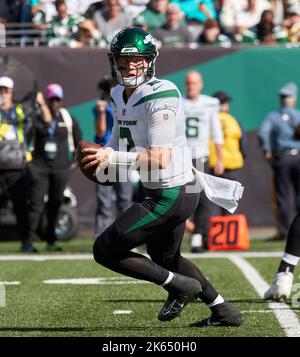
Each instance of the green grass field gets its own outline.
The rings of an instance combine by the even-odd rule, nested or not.
[[[208,327],[202,328],[189,328],[188,323],[209,316],[210,310],[200,301],[189,304],[183,312],[181,317],[169,322],[161,322],[157,320],[157,314],[166,299],[166,291],[152,284],[135,284],[100,266],[91,259],[79,260],[66,260],[68,253],[91,253],[92,241],[85,239],[62,243],[64,250],[59,256],[60,260],[55,260],[56,256],[49,254],[53,260],[36,261],[28,260],[0,260],[0,281],[21,283],[17,285],[5,285],[6,307],[0,307],[0,336],[55,336],[84,337],[93,336],[114,337],[119,336],[172,337],[185,336],[189,337],[220,336],[286,336],[285,332],[273,312],[261,298],[238,267],[225,256],[218,258],[198,258],[192,259],[205,273],[208,278],[225,298],[235,304],[242,312],[245,322],[241,328]],[[251,258],[246,259],[269,284],[271,282],[280,257]],[[63,279],[79,279],[81,278],[112,278],[120,280],[107,280],[109,284],[95,285],[46,284],[44,280]],[[284,243],[261,241],[253,241],[251,251],[282,251]],[[4,254],[19,256],[19,242],[14,242],[0,243],[2,259]],[[130,310],[131,314],[113,314],[117,310]],[[300,310],[289,305],[300,321]],[[295,272],[295,282],[300,282],[300,268]],[[42,251],[45,243],[37,243],[38,248]],[[117,281],[121,284],[110,284]],[[185,241],[184,248],[188,246]]]
[[[60,242],[59,244],[63,249],[63,253],[91,253],[93,244],[92,238],[92,233],[86,232],[81,233],[79,238],[64,242]],[[250,251],[283,251],[285,243],[282,241],[270,241],[262,239],[257,240],[255,239],[251,241]],[[20,243],[15,241],[11,242],[0,242],[0,254],[19,254]],[[38,241],[33,243],[38,249],[41,253],[45,253],[45,242]],[[182,243],[182,251],[189,252],[189,245],[188,240],[186,235]]]

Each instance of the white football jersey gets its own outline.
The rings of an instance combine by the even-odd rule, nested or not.
[[[137,87],[126,104],[123,97],[124,87],[120,85],[116,86],[111,95],[111,101],[114,123],[111,139],[107,145],[119,151],[140,151],[151,146],[164,147],[172,147],[172,157],[170,165],[166,169],[153,168],[150,172],[140,171],[141,180],[144,186],[150,189],[175,187],[183,185],[193,180],[191,153],[186,140],[185,131],[185,124],[181,96],[177,87],[172,83],[166,80],[160,80],[154,77],[152,79]]]
[[[219,100],[215,98],[205,95],[200,95],[197,100],[193,101],[187,98],[183,98],[183,102],[186,127],[186,134],[189,146],[191,147],[193,158],[206,157],[209,155],[209,140],[211,135],[212,139],[215,144],[223,144],[223,136],[221,124],[218,116],[219,110]]]

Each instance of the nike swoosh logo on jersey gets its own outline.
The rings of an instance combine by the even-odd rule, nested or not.
[[[163,84],[160,85],[156,87],[153,87],[153,91],[155,91],[159,89],[161,87],[162,87]]]

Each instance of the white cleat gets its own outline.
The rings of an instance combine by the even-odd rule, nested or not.
[[[289,297],[291,293],[293,282],[293,274],[290,272],[279,272],[281,273],[277,273],[273,282],[269,289],[265,292],[264,297],[265,300],[269,300],[282,301],[285,299],[289,298]]]

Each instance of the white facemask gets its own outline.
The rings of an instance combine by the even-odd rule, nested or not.
[[[126,87],[135,88],[144,83],[146,80],[145,74],[142,75],[138,77],[123,77],[120,71],[116,68],[115,68],[117,75],[117,79],[118,83],[125,86]],[[146,70],[145,68],[144,73],[146,73],[147,69]]]
[[[117,77],[117,79],[116,77],[118,83],[126,87],[133,88],[135,88],[147,81],[146,76],[146,75],[148,68],[144,68],[143,71],[144,72],[141,76],[131,77],[124,77],[119,69],[115,59],[114,60],[114,69],[116,73]]]

